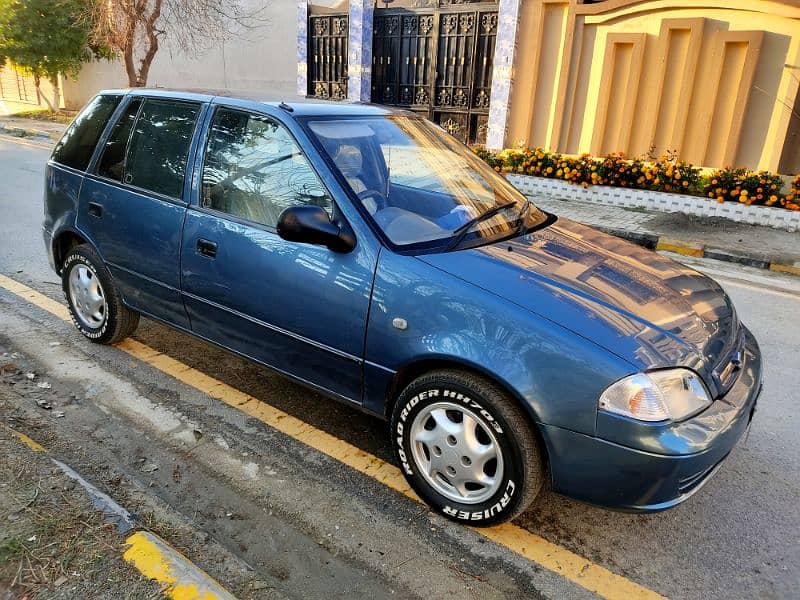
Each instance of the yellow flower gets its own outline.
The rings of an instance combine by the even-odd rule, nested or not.
[[[716,199],[717,202],[719,203],[723,203],[724,201],[724,197],[720,196],[719,195]]]

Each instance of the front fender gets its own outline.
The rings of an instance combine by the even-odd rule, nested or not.
[[[536,421],[594,435],[595,431],[597,398],[609,384],[636,370],[631,364],[552,321],[542,318],[473,285],[449,275],[413,257],[382,252],[377,267],[367,332],[365,355],[365,409],[382,414],[393,376],[401,369],[418,362],[436,360],[466,367],[484,374],[504,387],[517,399]],[[397,327],[396,319],[403,319],[408,326],[404,329]]]

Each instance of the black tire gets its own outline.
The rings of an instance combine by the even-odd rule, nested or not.
[[[394,407],[391,422],[391,433],[396,457],[407,480],[419,496],[432,507],[452,520],[476,526],[488,526],[513,519],[527,508],[541,490],[545,480],[544,458],[530,420],[513,400],[494,384],[474,374],[455,370],[438,370],[417,378],[402,391]],[[483,501],[465,503],[457,502],[436,490],[421,472],[421,468],[414,455],[411,431],[416,418],[422,411],[444,400],[469,410],[479,423],[491,432],[502,452],[503,472],[495,492]],[[452,445],[453,454],[459,455],[456,445]],[[430,457],[429,450],[425,446],[424,455]],[[493,489],[487,486],[487,494]],[[420,415],[420,424],[425,417]]]
[[[72,320],[78,330],[88,339],[95,343],[112,344],[128,337],[135,331],[139,322],[139,314],[131,310],[124,305],[119,292],[108,269],[94,250],[87,244],[82,244],[72,248],[67,254],[62,264],[62,288],[65,296]],[[85,322],[79,315],[78,310],[73,304],[69,282],[72,271],[81,265],[86,266],[99,281],[105,300],[105,308],[102,322],[95,326]]]

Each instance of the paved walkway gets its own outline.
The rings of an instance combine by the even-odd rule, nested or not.
[[[543,210],[607,231],[649,247],[657,246],[687,254],[731,261],[758,267],[791,272],[800,275],[800,233],[780,230],[768,227],[738,223],[722,218],[697,217],[680,213],[661,213],[641,209],[606,206],[572,200],[559,200],[543,198],[533,198],[534,202]]]
[[[0,115],[0,133],[4,133],[18,137],[29,137],[46,138],[54,140],[58,140],[68,125],[62,123],[10,116]]]

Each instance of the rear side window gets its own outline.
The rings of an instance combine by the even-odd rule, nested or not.
[[[52,155],[52,159],[61,164],[80,170],[85,170],[88,165],[98,140],[104,129],[107,122],[121,100],[121,96],[112,95],[96,96],[76,118],[56,146]]]
[[[135,120],[142,103],[142,99],[135,99],[129,103],[115,125],[105,145],[98,167],[98,175],[122,182],[124,171],[126,149]]]
[[[124,182],[156,193],[175,198],[182,198],[183,188],[189,149],[200,108],[199,104],[175,101],[146,99],[134,127],[125,164]]]

